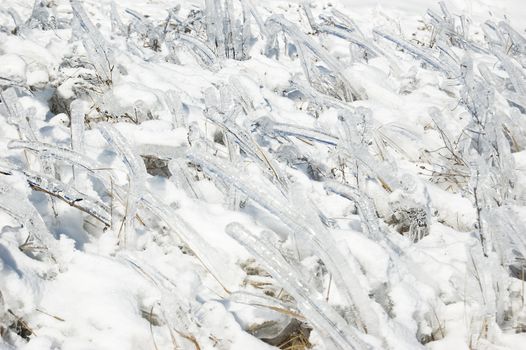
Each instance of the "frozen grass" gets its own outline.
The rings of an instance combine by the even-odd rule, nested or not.
[[[379,8],[368,1],[290,2],[272,0],[259,5],[250,0],[186,1],[174,7],[169,1],[11,1],[0,8],[0,330],[2,349],[342,349],[519,349],[525,345],[526,315],[524,285],[526,176],[526,39],[514,19],[521,5],[508,0],[511,19],[502,16],[501,7],[476,0],[471,8],[448,3],[411,2]]]

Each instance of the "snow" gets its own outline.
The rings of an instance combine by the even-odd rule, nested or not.
[[[0,79],[9,80],[13,80],[20,84],[24,84],[26,80],[26,64],[24,60],[19,56],[15,54],[7,54],[0,56],[0,58],[2,65],[0,72]]]
[[[0,0],[0,349],[307,349],[526,349],[526,315],[523,272],[526,253],[526,121],[526,70],[525,7],[520,0],[447,0],[441,5],[430,0],[228,1],[108,0]]]

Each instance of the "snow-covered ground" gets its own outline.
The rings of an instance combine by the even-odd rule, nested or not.
[[[254,0],[121,0],[0,0],[0,349],[290,349],[526,349],[525,273],[526,241],[526,9],[521,0],[453,0],[440,4],[433,1],[351,0],[316,1]]]

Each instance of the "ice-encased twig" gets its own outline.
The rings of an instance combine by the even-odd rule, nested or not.
[[[432,55],[432,53],[411,43],[387,33],[386,33],[376,27],[374,30],[373,28],[373,33],[382,37],[389,41],[391,41],[405,50],[416,58],[421,60],[427,63],[434,68],[440,71],[445,73],[448,77],[459,77],[459,72],[457,68],[450,65],[445,64]]]
[[[307,82],[294,78],[289,81],[291,91],[298,91],[308,99],[310,99],[314,105],[321,107],[324,106],[337,108],[335,109],[349,110],[350,108],[349,104],[336,98],[329,95],[322,94],[307,83]]]
[[[525,228],[519,215],[509,206],[503,206],[498,208],[493,208],[485,212],[485,219],[491,228],[492,233],[490,242],[501,256],[502,263],[513,264],[517,258],[522,259],[526,259],[526,238],[523,233]]]
[[[82,40],[86,50],[92,61],[103,82],[108,84],[112,82],[113,58],[113,53],[109,48],[106,41],[103,37],[98,29],[94,25],[89,18],[79,0],[69,0],[73,11],[74,18],[77,20],[82,32]]]
[[[194,309],[197,309],[198,305],[182,296],[178,286],[155,268],[143,260],[133,257],[129,254],[123,255],[123,260],[144,277],[146,277],[153,285],[157,287],[160,292],[160,298],[158,302],[160,311],[163,315],[164,320],[168,325],[172,334],[172,328],[175,332],[172,336],[179,336],[183,338],[195,338],[199,333],[198,323],[194,316]]]
[[[22,26],[29,29],[37,28],[45,30],[56,29],[56,21],[54,17],[50,15],[48,8],[45,1],[39,0],[35,0],[32,11],[31,15]]]
[[[505,47],[505,40],[501,31],[497,24],[490,20],[487,20],[481,27],[485,35],[485,39],[488,44],[489,48],[495,48],[499,47],[501,49]]]
[[[73,100],[70,105],[70,113],[71,115],[70,119],[71,141],[71,147],[73,151],[80,154],[84,154],[84,132],[85,134],[83,103],[79,100]],[[73,166],[73,174],[76,187],[81,191],[82,191],[83,186],[84,188],[82,179],[79,179],[80,171],[77,167]]]
[[[318,25],[315,20],[311,10],[310,7],[310,1],[306,0],[304,0],[301,5],[304,11],[310,26],[314,31],[318,31],[319,29]]]
[[[18,29],[23,23],[23,22],[20,16],[16,10],[10,7],[11,8],[8,8],[6,12],[10,15],[15,25],[15,28]]]
[[[78,166],[91,171],[97,167],[97,163],[91,160],[85,156],[69,149],[60,147],[53,145],[36,141],[13,140],[8,143],[8,148],[19,149],[27,149],[38,153],[45,157],[50,157],[66,161],[71,164]]]
[[[129,182],[128,181],[129,186],[127,195],[126,212],[124,220],[128,236],[132,234],[133,225],[137,210],[137,204],[144,192],[144,185],[147,174],[144,163],[140,157],[135,154],[131,147],[121,133],[110,124],[106,122],[97,124],[97,128],[110,146],[115,149],[120,156],[125,165],[128,170]]]
[[[245,90],[245,88],[241,80],[235,75],[229,76],[229,85],[223,87],[220,91],[221,101],[224,105],[225,97],[231,97],[230,95],[241,102],[242,105],[247,114],[252,111],[256,110],[253,99]]]
[[[264,22],[261,18],[257,9],[253,3],[252,0],[241,0],[242,5],[246,7],[252,16],[255,20],[258,26],[260,31],[260,35],[263,37],[268,37],[268,32]]]
[[[325,132],[316,130],[314,129],[297,126],[292,124],[275,122],[265,117],[257,120],[258,125],[261,127],[263,132],[270,135],[275,134],[283,136],[293,136],[326,144],[332,146],[338,145],[338,138]]]
[[[26,228],[28,232],[42,247],[35,247],[43,251],[46,258],[56,263],[60,257],[56,240],[47,228],[42,218],[38,212],[25,196],[20,193],[8,183],[0,179],[0,209],[6,212]],[[8,176],[12,174],[3,172],[1,176]]]
[[[355,22],[351,18],[340,11],[333,7],[331,10],[331,14],[337,19],[339,20],[341,24],[345,26],[345,29],[346,27],[348,31],[356,31],[361,37],[365,37],[363,33]],[[341,25],[338,26],[341,27]]]
[[[177,187],[185,191],[189,197],[192,197],[198,199],[203,198],[201,191],[197,187],[192,185],[193,181],[191,179],[192,177],[188,170],[186,160],[182,159],[173,159],[168,162],[168,167],[171,174],[170,180],[174,182]]]
[[[229,295],[228,300],[235,303],[245,304],[256,307],[273,310],[274,311],[288,316],[293,317],[299,320],[304,320],[304,317],[298,309],[292,304],[283,302],[279,299],[263,295],[256,294],[241,290],[233,292]]]
[[[321,222],[314,227],[307,226],[306,222],[316,222],[306,218],[298,212],[281,196],[272,194],[271,187],[265,189],[260,186],[255,186],[246,178],[241,175],[242,171],[237,171],[233,165],[227,167],[211,157],[196,150],[191,150],[188,155],[189,159],[193,162],[200,165],[206,173],[236,188],[279,219],[289,228],[291,237],[304,237],[303,243],[311,245],[333,275],[334,280],[341,292],[345,295],[354,314],[353,322],[360,327],[362,327],[372,334],[379,334],[377,316],[371,307],[372,302],[368,297],[364,288],[357,283],[358,279],[352,274],[356,269],[348,268],[350,261],[342,256],[337,246]]]
[[[41,159],[49,159],[53,161],[59,160],[77,168],[81,168],[102,183],[107,193],[113,193],[113,197],[118,199],[125,207],[125,202],[124,200],[126,191],[120,187],[116,185],[110,173],[109,178],[101,175],[98,170],[99,164],[88,157],[77,153],[67,148],[58,147],[53,145],[35,141],[24,141],[14,140],[8,143],[8,148],[21,149],[26,149],[38,153]]]
[[[236,273],[225,266],[225,258],[213,247],[188,223],[177,212],[161,202],[147,192],[140,202],[144,207],[152,213],[168,224],[174,234],[192,250],[199,261],[210,273],[227,293],[236,289],[240,282]]]
[[[101,222],[107,227],[111,226],[111,221],[110,208],[106,205],[95,199],[83,194],[58,180],[49,176],[29,171],[23,171],[24,174],[30,186],[35,190],[43,192],[60,199],[70,205],[92,216]]]
[[[33,141],[25,141],[13,140],[8,145],[9,148],[30,150],[39,154],[42,159],[50,159],[53,161],[59,160],[76,167],[81,168],[87,172],[91,176],[99,180],[104,187],[105,191],[122,204],[126,208],[129,197],[129,189],[118,186],[110,173],[106,176],[99,175],[99,164],[84,155],[75,152],[67,148],[63,148],[41,142]],[[67,185],[60,182],[59,185],[65,188],[69,191],[75,192],[68,197],[85,198],[84,194],[76,189],[70,189]],[[81,208],[87,204],[85,204],[70,198],[59,198],[81,210],[89,212]],[[90,200],[99,204],[107,210],[107,206],[94,199]],[[107,219],[99,220],[108,226],[111,226]],[[55,196],[56,198],[59,193],[57,192]],[[16,170],[26,172],[20,169]]]
[[[263,168],[268,170],[270,176],[275,178],[285,189],[287,185],[287,179],[278,166],[272,159],[270,155],[268,154],[256,143],[251,134],[245,131],[234,122],[234,117],[239,111],[236,109],[231,111],[231,113],[223,118],[220,118],[216,113],[208,113],[207,117],[215,123],[220,126],[231,135],[232,140],[236,143],[245,154],[261,164]]]
[[[347,145],[342,145],[341,147],[343,151],[350,159],[354,159],[360,162],[360,164],[366,167],[379,181],[383,188],[390,192],[397,188],[397,182],[394,176],[392,175],[393,169],[390,169],[385,162],[381,162],[374,158],[372,154],[364,148],[359,147],[355,147]]]
[[[112,32],[118,34],[122,34],[126,33],[125,26],[122,22],[122,21],[118,13],[115,1],[111,1],[111,10],[110,14],[111,24],[111,28]]]
[[[435,27],[434,31],[436,33],[436,38],[432,39],[437,42],[441,41],[450,43],[465,50],[469,49],[475,52],[485,54],[489,53],[487,49],[470,40],[469,41],[467,30],[467,22],[464,16],[460,16],[462,27],[462,32],[459,32],[455,26],[455,21],[445,6],[445,5],[442,1],[441,7],[444,17],[432,10],[428,10],[427,13],[430,17],[432,23]]]
[[[33,119],[31,115],[22,107],[18,100],[18,97],[16,93],[14,88],[10,88],[0,92],[0,96],[2,100],[7,113],[8,122],[16,127],[19,133],[20,138],[29,140],[33,141],[36,140],[36,137],[33,126],[31,122]]]
[[[359,88],[354,86],[346,76],[344,67],[324,49],[315,41],[304,33],[294,24],[286,19],[281,15],[272,15],[267,19],[266,24],[268,26],[277,26],[287,33],[290,37],[298,46],[302,46],[325,63],[335,76],[339,78],[344,85],[344,100],[351,101],[355,98],[361,99],[365,99],[365,93]],[[309,75],[308,69],[304,74]]]
[[[209,69],[216,69],[218,64],[216,56],[212,50],[205,43],[194,37],[186,34],[178,33],[174,40],[179,41],[185,45],[189,47],[190,51],[194,53],[199,59],[201,64]]]
[[[349,186],[338,183],[334,181],[326,181],[324,185],[325,190],[334,193],[355,203],[361,218],[361,223],[367,236],[373,241],[381,244],[388,249],[391,257],[398,257],[404,254],[398,245],[390,239],[389,232],[385,232],[380,225],[380,221],[377,215],[375,206],[372,200],[365,194]],[[381,243],[386,241],[387,245]]]
[[[84,135],[85,131],[84,122],[84,116],[83,105],[82,101],[78,100],[73,100],[70,105],[71,117],[71,144],[72,150],[83,155],[84,151]]]
[[[183,117],[182,108],[182,104],[181,99],[178,93],[173,90],[168,90],[164,95],[164,99],[170,112],[172,116],[172,123],[174,128],[181,127],[185,126],[185,122]]]
[[[219,58],[225,58],[225,40],[223,28],[223,10],[221,5],[221,1],[209,0],[205,0],[205,15],[208,44],[213,47],[216,47],[216,52]]]
[[[526,77],[523,71],[516,66],[510,58],[510,57],[501,52],[497,50],[494,50],[493,53],[500,61],[505,71],[506,71],[516,93],[522,96],[526,96]]]
[[[370,57],[384,56],[380,48],[376,47],[373,43],[367,42],[367,41],[351,32],[336,27],[325,25],[318,26],[318,31],[333,35],[346,40],[362,48],[367,51],[373,56]]]
[[[97,124],[97,128],[109,145],[117,151],[130,173],[131,180],[141,183],[145,182],[146,170],[143,162],[134,152],[122,134],[117,129],[107,122],[102,122]]]
[[[388,60],[390,67],[397,76],[400,72],[400,68],[393,58],[383,50],[365,37],[353,20],[335,9],[332,9],[332,14],[338,18],[343,24],[335,23],[334,17],[324,17],[326,24],[316,25],[316,30],[322,33],[330,34],[348,41],[352,44],[364,50],[372,56],[370,57],[383,57]],[[306,10],[307,12],[307,7],[304,6]]]
[[[321,333],[329,337],[332,341],[333,345],[342,350],[353,349],[373,349],[370,345],[364,342],[358,335],[358,331],[350,325],[323,300],[323,296],[312,287],[303,279],[300,271],[286,261],[277,249],[264,240],[255,238],[246,228],[237,223],[231,223],[226,228],[226,232],[257,258],[264,267],[295,300],[297,306],[300,311],[313,326]]]
[[[152,20],[148,19],[148,16],[144,16],[137,12],[128,8],[124,11],[134,17],[127,31],[128,33],[137,32],[143,40],[143,47],[147,47],[154,51],[159,51],[161,48],[161,44],[165,41],[166,33],[161,26],[154,24]]]
[[[508,24],[507,22],[502,21],[498,23],[498,28],[506,33],[512,41],[513,43],[521,54],[525,54],[526,52],[526,38],[523,36]]]

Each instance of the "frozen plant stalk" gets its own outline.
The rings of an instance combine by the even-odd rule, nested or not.
[[[237,223],[231,223],[226,228],[226,232],[256,257],[265,268],[294,298],[298,308],[306,318],[316,329],[330,338],[333,346],[342,350],[353,349],[357,350],[362,349],[372,349],[369,345],[359,338],[356,329],[348,325],[344,319],[337,313],[324,301],[322,296],[302,278],[302,273],[285,260],[278,250],[273,247],[267,240],[255,238],[245,227]]]
[[[70,2],[73,12],[74,17],[78,23],[83,44],[97,72],[100,76],[102,82],[109,85],[112,81],[113,59],[113,55],[106,42],[99,31],[90,20],[79,0],[70,0]]]

